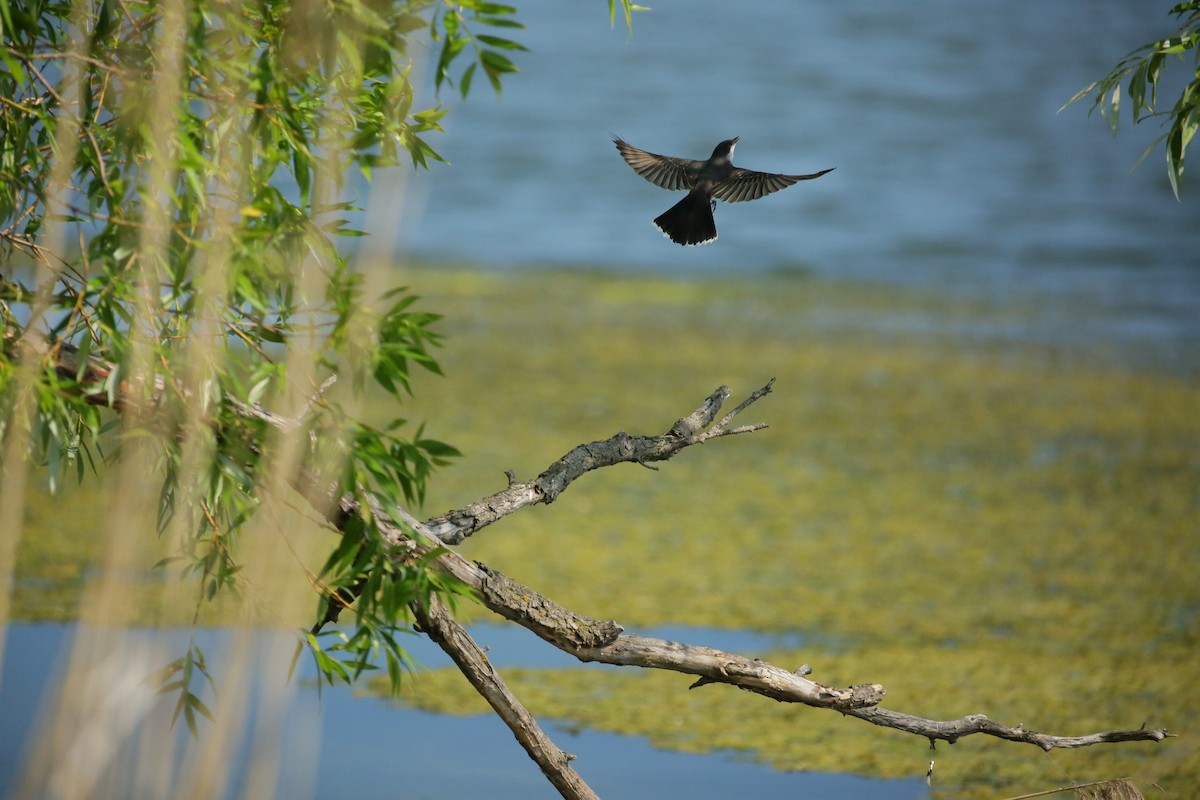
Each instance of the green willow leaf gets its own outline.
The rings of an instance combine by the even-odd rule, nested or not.
[[[495,36],[483,34],[480,34],[475,37],[479,41],[490,46],[510,50],[527,51],[528,48],[515,41]]]

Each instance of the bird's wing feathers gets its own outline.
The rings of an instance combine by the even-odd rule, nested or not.
[[[760,172],[736,167],[728,178],[717,183],[712,190],[712,196],[730,203],[754,200],[792,185],[800,181],[815,179],[831,171],[833,168],[806,175],[786,175]]]
[[[635,172],[656,185],[667,190],[680,190],[693,188],[694,181],[692,177],[703,163],[686,159],[670,157],[655,154],[636,148],[619,138],[615,138],[614,143],[624,160]]]

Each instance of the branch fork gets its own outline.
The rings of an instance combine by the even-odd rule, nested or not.
[[[652,463],[668,460],[685,448],[717,437],[754,432],[768,427],[764,422],[728,429],[729,423],[751,405],[772,391],[773,378],[714,425],[713,421],[731,392],[727,386],[720,386],[693,412],[675,422],[666,433],[656,436],[636,436],[620,431],[607,439],[578,445],[549,466],[532,481],[518,482],[510,470],[507,488],[476,502],[425,521],[427,531],[445,545],[456,545],[483,528],[524,507],[554,502],[571,483],[588,472],[622,463],[634,463],[649,467]]]

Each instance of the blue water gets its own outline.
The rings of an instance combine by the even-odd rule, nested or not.
[[[464,717],[435,715],[355,693],[346,687],[325,687],[318,697],[307,662],[302,662],[300,687],[274,730],[282,749],[280,796],[288,799],[354,797],[364,800],[481,797],[491,800],[538,800],[559,797],[500,720],[491,714]],[[704,756],[655,750],[643,738],[580,730],[543,720],[547,731],[560,747],[577,755],[576,769],[601,796],[614,798],[733,797],[889,800],[915,800],[929,796],[922,776],[900,781],[815,773],[785,773],[738,760],[735,754],[717,753]],[[76,629],[73,625],[19,624],[8,627],[0,694],[0,798],[10,795],[20,775],[48,697]],[[579,667],[579,662],[547,646],[526,631],[510,625],[484,625],[472,630],[497,666]],[[648,632],[751,654],[796,643],[794,637],[779,639],[744,633],[676,629]],[[414,657],[428,668],[450,666],[449,660],[426,639],[415,637],[407,643]],[[164,661],[181,655],[188,639],[185,632],[140,633],[167,648]],[[215,674],[220,674],[221,633],[201,630],[198,637]],[[254,737],[246,736],[247,742],[234,748],[232,796],[241,796],[246,756]],[[923,742],[913,740],[914,773],[922,773],[926,751]],[[284,633],[257,645],[281,647],[290,656],[291,635]],[[218,677],[217,692],[230,690],[226,680]],[[283,680],[264,671],[259,680]],[[212,731],[211,724],[201,721],[201,731]]]
[[[499,101],[480,80],[465,104],[445,90],[447,134],[431,139],[452,163],[410,180],[405,204],[381,201],[373,209],[373,229],[399,233],[401,247],[423,257],[463,260],[493,268],[566,265],[685,276],[798,270],[829,277],[935,287],[995,298],[1055,302],[1082,299],[1134,328],[1200,341],[1200,211],[1200,182],[1187,175],[1182,204],[1171,193],[1160,148],[1133,172],[1133,164],[1160,131],[1155,123],[1123,127],[1117,139],[1085,103],[1057,113],[1060,106],[1134,47],[1172,30],[1169,0],[1007,0],[1003,3],[919,0],[904,3],[688,0],[662,0],[636,16],[632,35],[610,27],[601,1],[532,0],[518,4],[528,30],[518,35],[533,51],[515,55],[522,72],[509,78]],[[688,249],[667,242],[649,221],[679,199],[633,174],[612,149],[610,132],[652,152],[703,158],[720,139],[741,135],[734,162],[749,168],[796,173],[836,167],[836,172],[760,200],[717,207],[718,242]],[[1169,86],[1180,87],[1188,64],[1179,61],[1168,67]]]

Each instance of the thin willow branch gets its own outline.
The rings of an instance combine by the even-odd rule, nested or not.
[[[1093,798],[1107,800],[1145,800],[1144,796],[1128,778],[1122,778],[1073,784],[1056,788],[1005,798],[1005,800],[1029,800],[1033,798],[1072,792],[1075,798]],[[1084,792],[1080,790],[1090,789],[1095,791]]]

